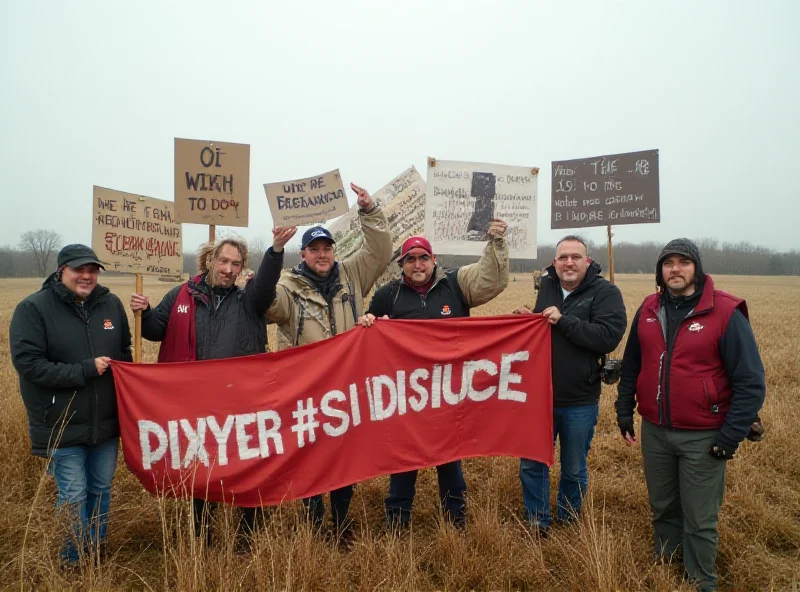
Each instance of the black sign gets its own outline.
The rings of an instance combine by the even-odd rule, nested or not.
[[[551,229],[557,229],[660,222],[658,150],[645,151],[572,160],[552,162],[552,178]]]

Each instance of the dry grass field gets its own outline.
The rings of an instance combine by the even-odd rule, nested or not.
[[[39,280],[2,280],[0,295],[0,472],[0,585],[8,590],[315,590],[690,590],[677,566],[655,565],[651,558],[651,528],[639,448],[623,445],[612,411],[616,390],[605,386],[601,403],[601,415],[590,458],[590,497],[580,524],[554,528],[550,537],[542,542],[523,525],[517,459],[501,458],[465,460],[471,518],[464,534],[442,525],[437,518],[435,470],[421,471],[411,536],[389,537],[382,524],[382,505],[388,484],[387,477],[359,484],[351,507],[357,523],[356,541],[350,552],[340,551],[335,544],[314,536],[298,519],[295,501],[269,513],[268,526],[258,535],[251,553],[236,553],[230,512],[218,513],[217,540],[209,549],[201,548],[187,534],[187,503],[148,496],[120,462],[113,488],[109,558],[98,566],[86,565],[79,572],[63,573],[57,568],[53,481],[44,475],[44,460],[30,456],[26,420],[15,373],[9,359],[8,326],[16,302],[39,287]],[[718,277],[717,286],[745,298],[767,371],[768,395],[762,415],[768,434],[760,444],[745,442],[729,465],[727,496],[721,517],[719,567],[724,590],[800,590],[800,379],[797,365],[800,348],[800,277]],[[506,292],[476,313],[484,315],[507,313],[519,305],[533,302],[531,275],[516,275]],[[618,276],[628,307],[629,320],[654,283],[652,276]],[[111,278],[105,283],[127,303],[134,278]],[[172,285],[145,279],[145,291],[157,301]],[[154,360],[156,348],[146,343],[145,360]],[[557,464],[552,474],[554,492],[558,477]]]

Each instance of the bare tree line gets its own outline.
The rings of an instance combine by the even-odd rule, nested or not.
[[[708,238],[696,239],[702,255],[704,269],[710,273],[737,275],[800,275],[800,251],[795,249],[782,252],[745,242],[730,243]],[[63,245],[63,238],[53,230],[36,229],[25,232],[17,246],[0,246],[0,277],[43,277],[55,270],[56,253]],[[649,241],[641,243],[621,242],[613,246],[614,268],[616,273],[637,273],[650,274],[655,272],[654,266],[663,244]],[[539,245],[536,260],[511,259],[511,269],[512,273],[529,273],[548,266],[554,260],[555,245]],[[250,258],[249,267],[257,270],[265,250],[272,241],[265,237],[257,237],[249,241]],[[589,242],[589,254],[604,270],[608,270],[608,254],[606,244]],[[442,255],[436,258],[444,267],[456,267],[476,261],[478,257],[466,256]],[[196,261],[194,252],[184,252],[184,273],[196,273]],[[300,253],[295,249],[287,248],[284,264],[287,268],[300,263]]]

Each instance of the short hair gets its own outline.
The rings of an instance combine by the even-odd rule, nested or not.
[[[240,256],[243,268],[246,268],[248,263],[248,249],[246,241],[242,238],[236,237],[226,237],[214,241],[210,241],[200,246],[197,256],[197,266],[200,273],[206,273],[210,268],[213,261],[218,258],[222,249],[226,245],[230,245],[236,248]]]
[[[572,241],[581,243],[584,247],[588,256],[588,246],[584,239],[579,236],[575,235],[567,235],[562,238],[557,242],[556,246],[556,250],[561,243],[568,241]]]

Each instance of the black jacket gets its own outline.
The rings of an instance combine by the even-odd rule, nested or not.
[[[119,435],[115,390],[111,369],[99,377],[94,361],[96,357],[107,356],[115,360],[131,361],[131,335],[125,310],[119,299],[99,284],[81,306],[54,274],[44,284],[41,290],[31,295],[17,305],[11,322],[9,338],[13,364],[19,375],[20,389],[27,412],[32,451],[34,455],[47,456],[52,449],[78,445],[94,445]]]
[[[626,309],[619,289],[600,276],[601,267],[592,261],[581,284],[565,299],[554,266],[549,267],[541,279],[541,284],[534,310],[539,313],[551,306],[557,306],[562,316],[552,331],[552,376],[555,408],[596,404],[601,393],[600,360],[602,356],[614,351],[623,338],[627,324]]]
[[[195,300],[195,321],[197,360],[217,359],[264,353],[266,349],[267,339],[265,314],[275,297],[277,283],[282,267],[283,253],[273,253],[271,246],[263,259],[257,274],[241,288],[235,286],[227,290],[212,289],[205,281],[205,274],[197,284],[190,282],[190,293]],[[142,336],[151,341],[161,341],[164,337],[177,295],[182,286],[177,286],[168,292],[156,307],[146,309],[142,315]]]
[[[469,317],[469,307],[459,286],[457,277],[459,269],[449,270],[442,270],[437,267],[433,284],[426,294],[420,294],[405,284],[402,277],[386,284],[377,290],[367,312],[377,317],[386,315],[393,319],[435,319]]]

